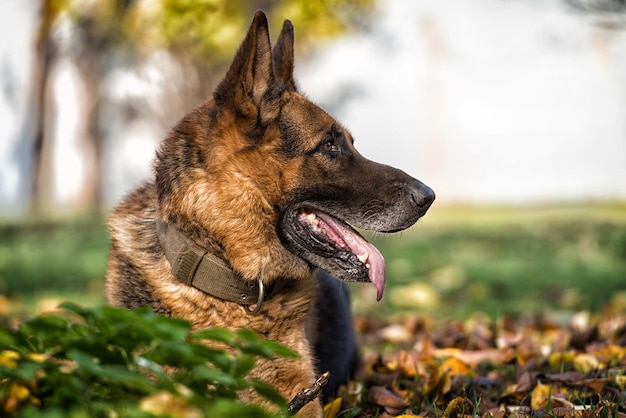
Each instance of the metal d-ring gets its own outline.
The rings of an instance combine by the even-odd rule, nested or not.
[[[263,302],[264,298],[264,287],[263,283],[260,278],[258,280],[259,294],[258,299],[256,305],[254,309],[250,309],[250,305],[242,305],[247,312],[247,313],[252,314],[256,314],[259,312]]]

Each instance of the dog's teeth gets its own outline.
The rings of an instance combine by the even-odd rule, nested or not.
[[[365,254],[357,255],[358,260],[362,263],[365,264],[369,269],[369,264],[367,264],[368,258],[369,258],[369,254],[367,253],[363,253]]]
[[[305,215],[305,217],[310,223],[314,225],[318,225],[319,223],[319,221],[314,213],[309,213]]]

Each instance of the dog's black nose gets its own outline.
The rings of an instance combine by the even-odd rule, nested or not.
[[[424,184],[419,181],[416,181],[411,196],[417,207],[418,212],[420,217],[424,216],[431,205],[435,199],[435,193],[431,188]]]

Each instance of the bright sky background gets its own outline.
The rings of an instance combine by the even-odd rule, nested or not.
[[[592,24],[592,17],[569,12],[560,0],[525,1],[477,0],[381,1],[382,16],[375,24],[374,36],[354,36],[340,40],[322,51],[310,65],[298,67],[301,88],[314,100],[329,103],[349,87],[356,93],[336,113],[356,136],[359,147],[365,155],[402,168],[431,185],[437,192],[438,200],[505,203],[547,201],[626,198],[626,16],[621,17],[622,31],[604,30]]]

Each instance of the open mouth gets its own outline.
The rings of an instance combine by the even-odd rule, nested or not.
[[[385,272],[385,263],[382,255],[377,248],[366,240],[348,224],[326,213],[308,208],[299,207],[295,215],[289,233],[290,237],[299,248],[300,255],[318,267],[345,281],[369,281],[377,288],[377,302],[382,298],[386,279]]]

